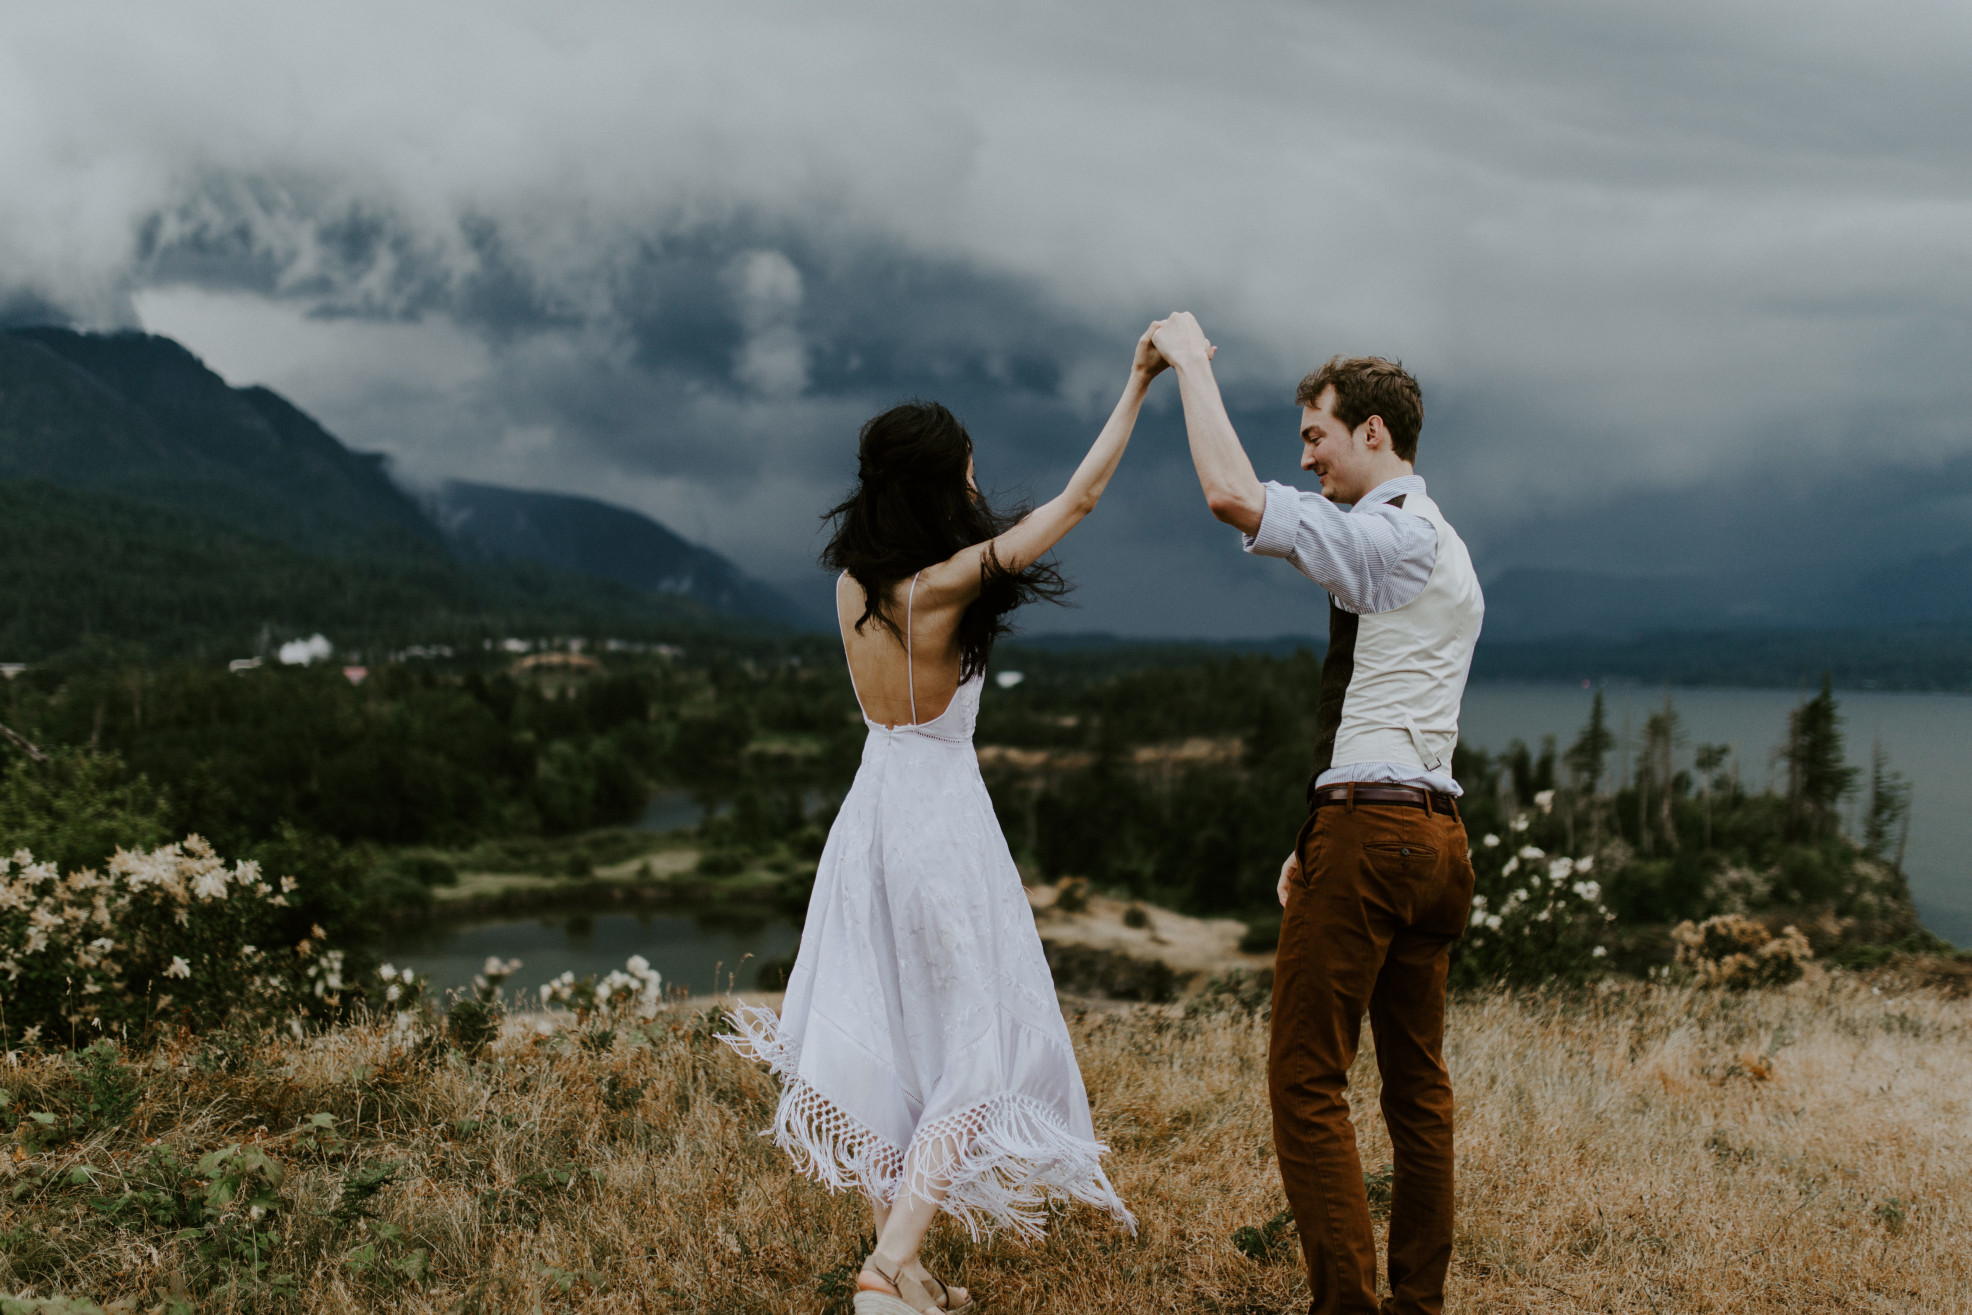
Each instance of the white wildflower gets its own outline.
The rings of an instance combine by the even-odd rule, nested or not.
[[[1601,945],[1595,945],[1591,951],[1591,957],[1598,958],[1606,957],[1607,952],[1607,948]]]
[[[1500,837],[1494,833],[1488,833],[1483,837],[1482,842],[1483,847],[1490,848],[1497,847],[1500,842]]]
[[[1591,880],[1577,881],[1572,888],[1573,892],[1582,899],[1591,903],[1599,902],[1600,894],[1600,887],[1598,882]]]
[[[181,956],[173,956],[170,966],[163,970],[163,976],[185,979],[191,977],[191,967],[187,960]]]
[[[1520,861],[1517,856],[1509,859],[1502,869],[1502,876],[1510,876],[1514,874],[1519,870]]]
[[[1579,873],[1587,873],[1592,869],[1595,860],[1593,854],[1576,859],[1576,871]]]
[[[1525,831],[1529,825],[1530,819],[1523,815],[1514,817],[1510,825],[1510,830],[1517,833]]]
[[[1545,858],[1545,851],[1533,845],[1525,845],[1518,852],[1518,857],[1531,862]]]
[[[1551,813],[1555,796],[1555,792],[1552,788],[1535,793],[1534,798],[1534,803],[1544,815]]]

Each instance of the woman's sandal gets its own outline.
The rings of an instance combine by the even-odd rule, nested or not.
[[[940,1297],[936,1305],[947,1315],[966,1315],[976,1309],[976,1301],[970,1291],[964,1304],[954,1307],[950,1305],[950,1290],[943,1280],[931,1274],[932,1281],[937,1284],[940,1290]]]
[[[941,1309],[921,1283],[900,1268],[894,1275],[885,1273],[873,1253],[863,1262],[852,1304],[856,1315],[926,1315]],[[862,1285],[868,1276],[873,1276],[892,1290],[887,1293]],[[906,1291],[906,1284],[914,1291],[916,1304],[911,1304],[914,1296]]]
[[[859,1286],[853,1302],[856,1315],[963,1315],[976,1309],[970,1293],[965,1304],[955,1308],[949,1306],[950,1292],[943,1280],[930,1276],[940,1289],[939,1298],[933,1299],[928,1288],[900,1268],[894,1276],[883,1271],[874,1254],[865,1259],[861,1272],[872,1276],[892,1288],[888,1293]],[[906,1284],[915,1291],[915,1297],[905,1289]],[[914,1300],[923,1304],[909,1304]]]

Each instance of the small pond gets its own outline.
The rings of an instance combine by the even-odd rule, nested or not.
[[[383,960],[425,975],[434,998],[450,989],[468,987],[489,956],[522,961],[507,985],[534,999],[537,987],[564,972],[602,977],[634,955],[642,955],[669,985],[685,985],[695,997],[734,987],[753,990],[761,961],[792,953],[800,935],[792,920],[776,913],[757,916],[722,910],[715,913],[645,912],[553,912],[427,926],[392,937],[377,948]]]

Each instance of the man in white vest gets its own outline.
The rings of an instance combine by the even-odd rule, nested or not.
[[[1308,817],[1280,873],[1278,892],[1284,911],[1274,985],[1269,1081],[1280,1170],[1301,1238],[1316,1314],[1438,1315],[1453,1239],[1453,1097],[1442,1051],[1448,952],[1467,922],[1474,880],[1451,771],[1461,699],[1485,607],[1470,556],[1413,469],[1424,412],[1417,383],[1399,364],[1377,358],[1332,358],[1299,384],[1301,467],[1320,477],[1319,494],[1259,481],[1235,433],[1210,370],[1211,348],[1193,316],[1178,312],[1161,323],[1152,340],[1178,375],[1192,454],[1208,505],[1217,518],[1241,530],[1248,553],[1284,558],[1329,594],[1329,644],[1323,666]],[[1388,1263],[1389,1295],[1378,1304],[1375,1241],[1345,1085],[1365,1011],[1370,1016],[1394,1156]]]

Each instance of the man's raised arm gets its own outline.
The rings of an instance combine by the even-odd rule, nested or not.
[[[1266,493],[1231,424],[1209,363],[1215,350],[1190,312],[1175,312],[1156,327],[1151,341],[1178,376],[1191,453],[1209,509],[1216,518],[1250,535],[1258,532],[1266,505]]]

